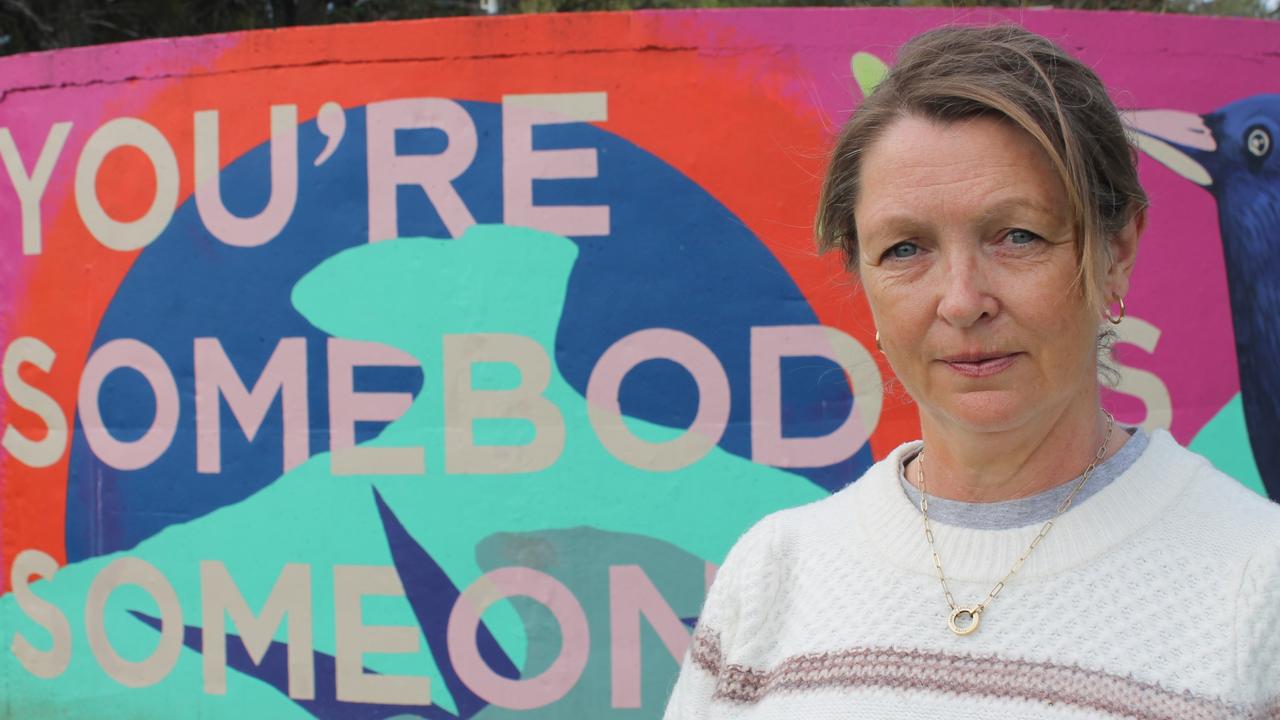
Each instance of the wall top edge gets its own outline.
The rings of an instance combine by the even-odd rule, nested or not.
[[[143,40],[0,57],[0,103],[10,92],[230,72],[298,68],[321,65],[501,59],[505,57],[646,51],[727,52],[801,44],[809,47],[832,44],[831,24],[848,25],[851,34],[887,24],[928,27],[946,23],[977,24],[1017,22],[1070,46],[1072,35],[1106,17],[1104,27],[1115,52],[1138,53],[1177,50],[1230,56],[1280,56],[1280,22],[1269,20],[1113,11],[974,8],[728,8],[478,16],[297,27]],[[754,26],[749,36],[732,32],[739,21]],[[750,21],[765,15],[787,17],[788,23],[771,16],[767,24]],[[806,38],[809,27],[823,29],[816,41]],[[1229,45],[1219,42],[1226,32],[1233,39]],[[222,52],[237,49],[230,60]]]

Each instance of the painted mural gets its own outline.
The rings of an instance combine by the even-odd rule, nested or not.
[[[1123,13],[799,10],[501,17],[259,32],[79,49],[0,59],[0,425],[0,717],[222,718],[659,718],[715,565],[742,531],[768,512],[828,495],[916,432],[917,414],[877,352],[867,305],[834,258],[815,255],[810,231],[825,154],[839,125],[874,86],[899,43],[946,22],[1017,22],[1057,40],[1096,69],[1129,114],[1153,206],[1115,356],[1122,379],[1104,400],[1122,422],[1163,428],[1263,495],[1280,489],[1280,152],[1280,24]]]

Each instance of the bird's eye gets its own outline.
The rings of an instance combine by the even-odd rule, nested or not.
[[[1266,128],[1259,126],[1254,126],[1248,130],[1245,140],[1246,147],[1251,155],[1258,158],[1265,158],[1271,150],[1272,144],[1272,139],[1271,135]]]

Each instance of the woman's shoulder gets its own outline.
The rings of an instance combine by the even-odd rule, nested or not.
[[[1182,544],[1185,550],[1194,550],[1204,563],[1225,571],[1242,598],[1265,596],[1272,602],[1280,599],[1280,505],[1219,470],[1207,458],[1182,446],[1164,430],[1152,432],[1152,443],[1156,451],[1164,454],[1172,465],[1185,468],[1191,477],[1178,503],[1165,520],[1173,526],[1168,535],[1175,544]]]
[[[735,564],[752,566],[785,564],[788,558],[807,552],[806,545],[812,543],[828,546],[841,543],[842,539],[854,537],[865,517],[901,511],[898,505],[906,502],[898,484],[898,468],[903,455],[919,444],[918,441],[900,446],[840,489],[825,497],[803,504],[776,510],[755,523],[735,544],[725,565],[733,558],[739,561]],[[914,508],[906,507],[908,513],[914,513]]]
[[[1189,514],[1223,532],[1248,538],[1250,547],[1255,547],[1266,538],[1280,544],[1280,505],[1216,468],[1208,458],[1183,446],[1165,430],[1156,430],[1151,433],[1151,450],[1160,456],[1159,467],[1179,470],[1190,475],[1191,482],[1187,486],[1182,505]]]

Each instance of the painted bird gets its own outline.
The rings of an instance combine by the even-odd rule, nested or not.
[[[1239,100],[1203,116],[1175,110],[1148,110],[1135,113],[1131,123],[1139,147],[1154,159],[1209,191],[1217,202],[1239,368],[1242,402],[1254,456],[1269,496],[1280,499],[1280,153],[1274,149],[1280,138],[1280,94],[1262,94]]]

